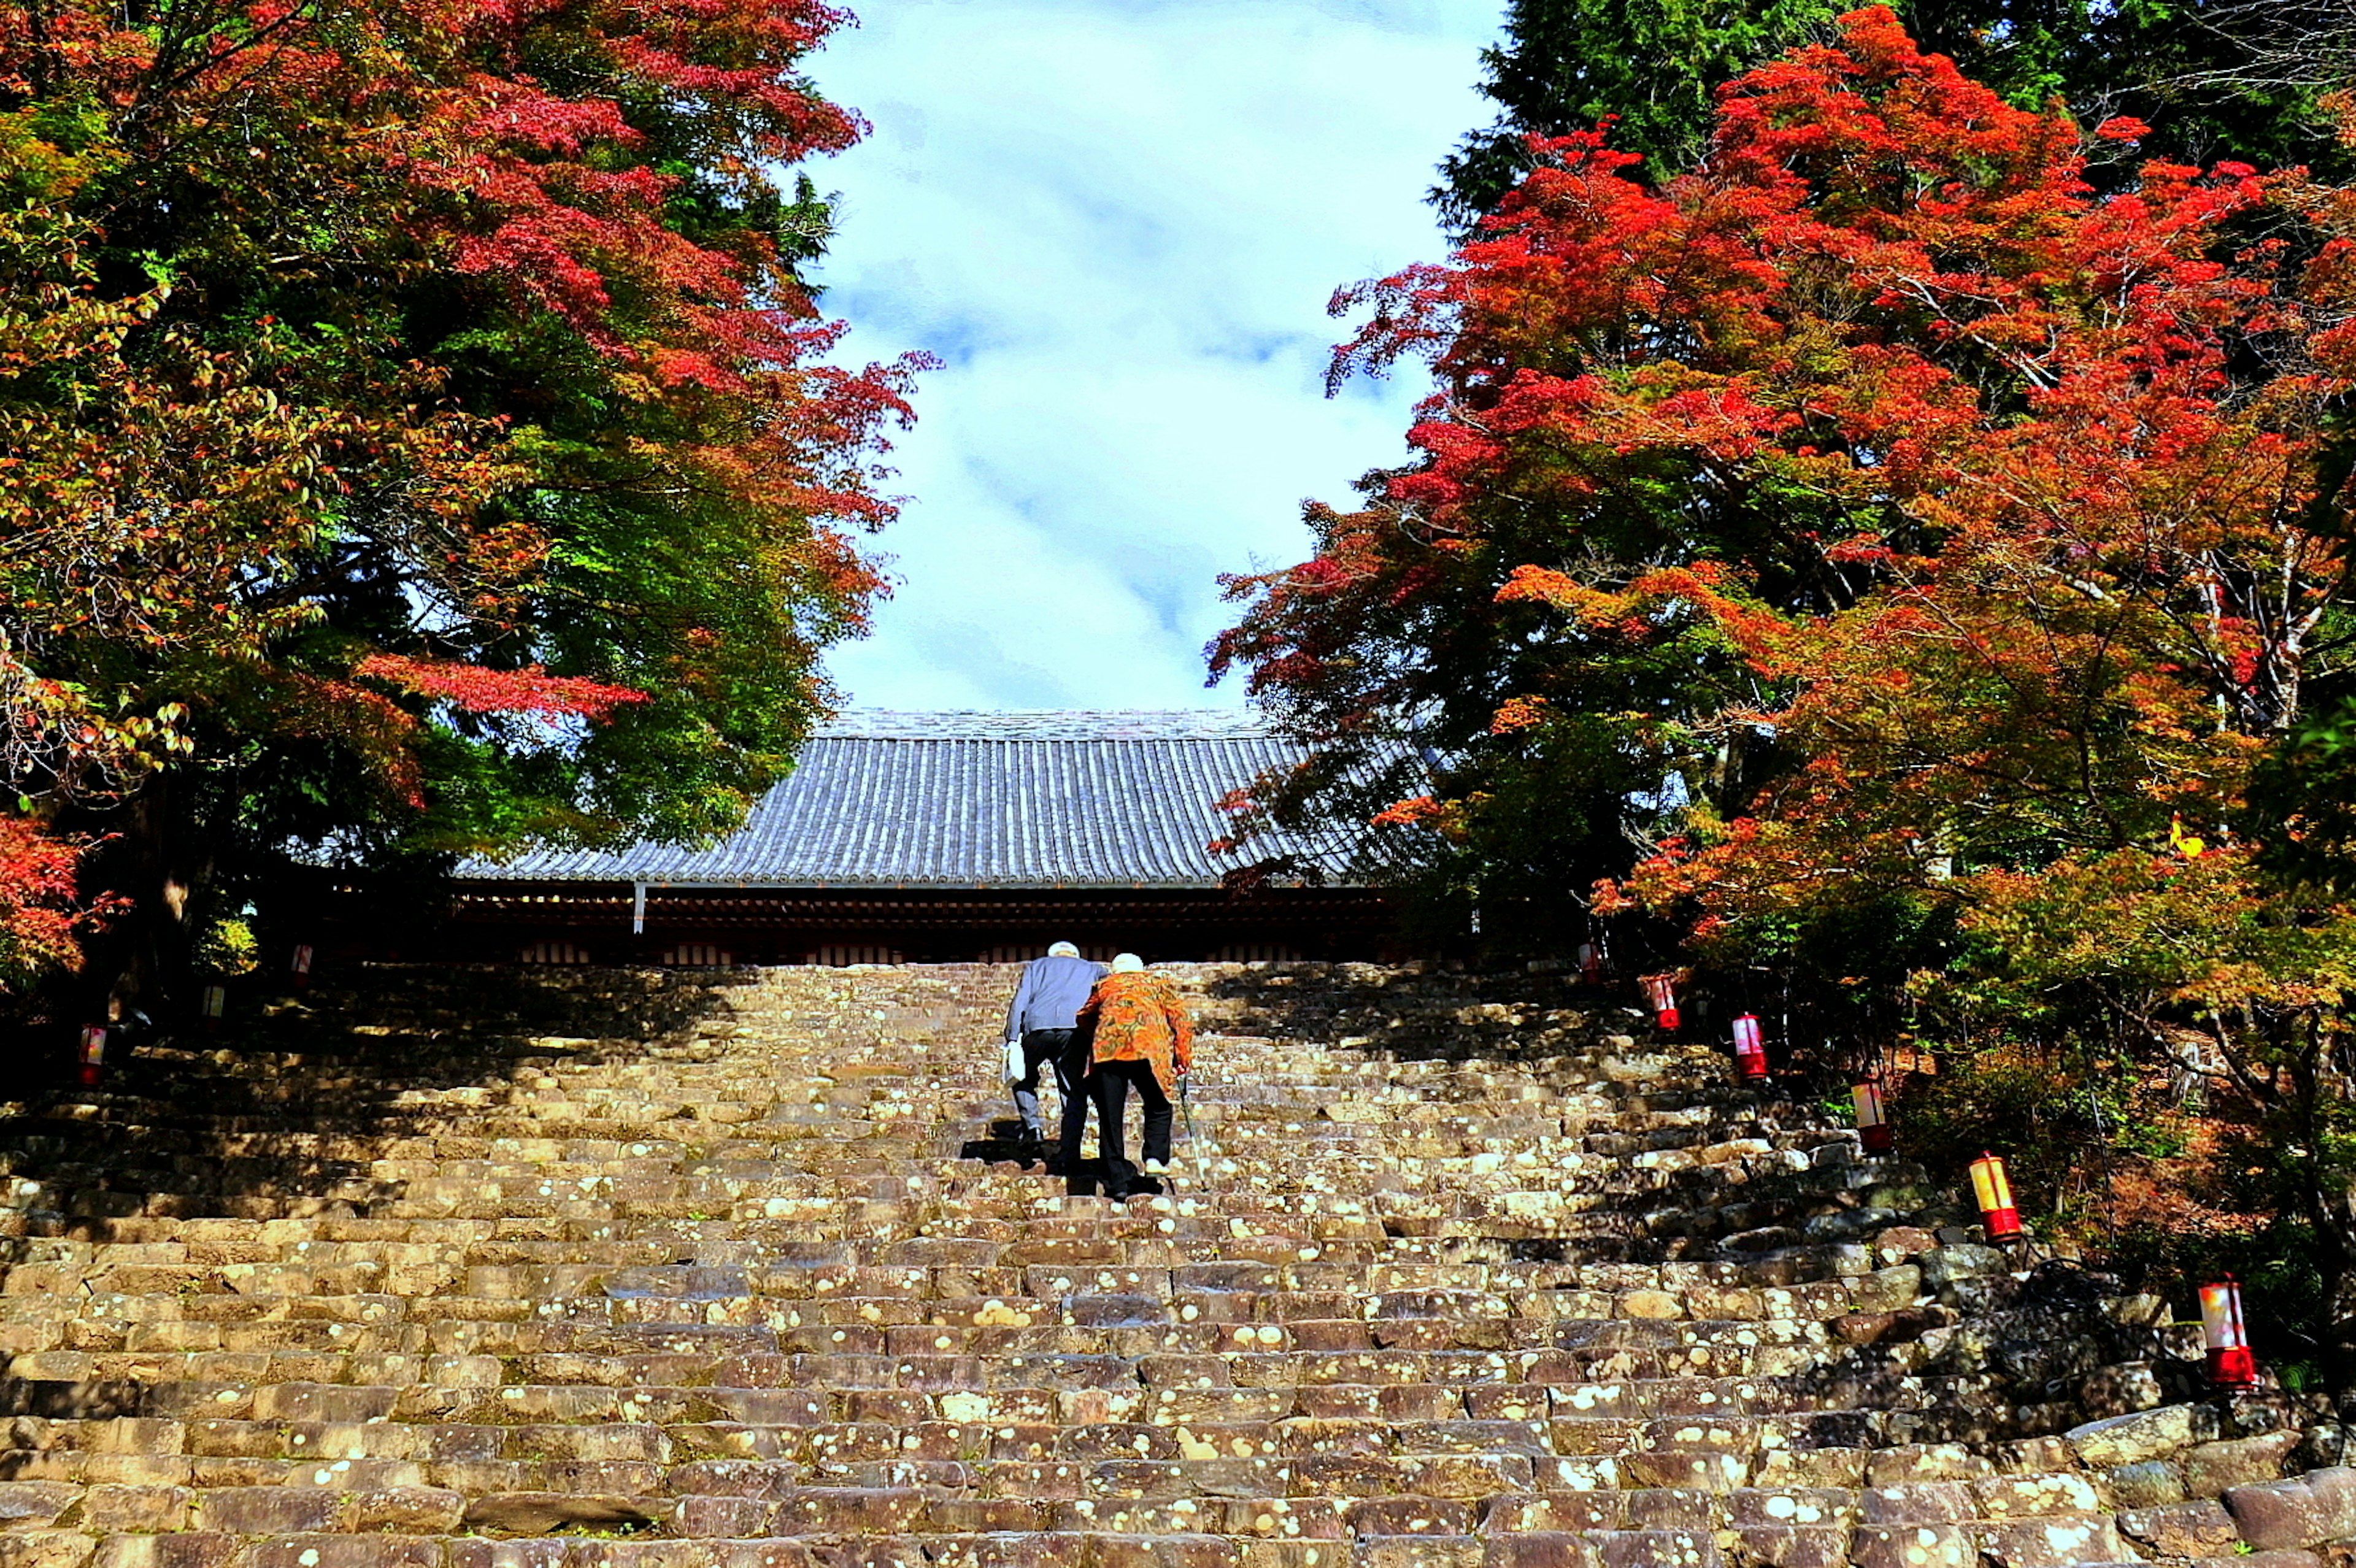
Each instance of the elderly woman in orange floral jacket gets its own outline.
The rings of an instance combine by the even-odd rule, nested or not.
[[[1144,1106],[1143,1153],[1148,1169],[1164,1171],[1170,1159],[1173,1115],[1172,1100],[1180,1077],[1191,1069],[1193,1027],[1174,985],[1167,976],[1148,972],[1137,955],[1121,954],[1079,1010],[1075,1029],[1090,1045],[1090,1085],[1098,1114],[1098,1148],[1106,1170],[1105,1195],[1117,1200],[1128,1198],[1138,1181],[1138,1168],[1127,1161],[1123,1128],[1129,1090],[1135,1087]],[[1066,1170],[1077,1162],[1078,1148],[1068,1146],[1064,1151]]]

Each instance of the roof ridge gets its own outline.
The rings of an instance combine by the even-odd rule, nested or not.
[[[1127,741],[1144,740],[1201,740],[1273,735],[1274,726],[1254,709],[845,709],[819,725],[816,733],[821,739],[1010,741],[1033,740]]]

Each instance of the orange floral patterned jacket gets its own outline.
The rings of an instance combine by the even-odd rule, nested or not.
[[[1093,1036],[1092,1061],[1149,1061],[1165,1094],[1174,1094],[1176,1075],[1191,1067],[1193,1027],[1174,985],[1166,976],[1145,971],[1108,975],[1099,980],[1075,1019],[1076,1028]]]

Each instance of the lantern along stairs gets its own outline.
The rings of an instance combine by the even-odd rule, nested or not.
[[[993,1046],[1015,971],[981,966],[688,974],[389,969],[326,976],[271,1017],[111,1061],[102,1086],[22,1106],[0,1128],[8,1270],[0,1286],[0,1568],[1633,1568],[1751,1564],[1940,1568],[2203,1559],[2356,1536],[2356,1471],[2276,1479],[2305,1448],[2277,1395],[2197,1404],[2201,1337],[2067,1264],[2030,1271],[1968,1237],[1968,1195],[1894,1161],[1861,1162],[1851,1129],[1733,1082],[1725,1050],[1657,1042],[1647,1018],[1551,976],[1467,977],[1358,966],[1182,966],[1206,1033],[1174,1190],[1116,1207],[1012,1161]]]

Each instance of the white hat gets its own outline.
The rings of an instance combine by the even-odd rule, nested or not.
[[[1141,972],[1146,966],[1142,959],[1133,953],[1121,953],[1112,960],[1111,970],[1115,974]]]
[[[1048,950],[1048,956],[1076,957],[1081,955],[1076,945],[1067,941],[1060,941],[1052,944]]]

